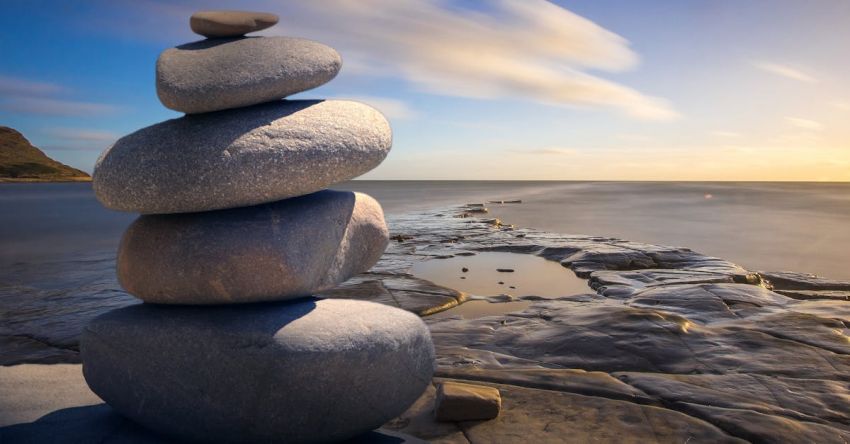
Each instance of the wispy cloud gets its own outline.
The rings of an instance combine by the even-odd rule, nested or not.
[[[45,82],[39,82],[23,79],[5,76],[0,75],[0,95],[7,96],[37,96],[53,94],[65,91],[65,88],[57,84]]]
[[[486,2],[451,2],[443,0],[336,0],[308,1],[254,0],[240,3],[242,8],[273,11],[280,14],[282,24],[260,33],[266,35],[296,35],[326,43],[338,49],[344,58],[343,75],[378,75],[404,79],[420,91],[449,96],[484,99],[514,99],[559,106],[613,108],[640,120],[672,120],[679,115],[667,100],[646,94],[588,71],[597,70],[616,72],[635,68],[638,58],[626,39],[562,7],[545,0],[493,0]],[[140,0],[129,4],[121,1],[121,16],[132,16],[132,20],[121,21],[119,27],[114,20],[99,22],[99,28],[115,33],[168,39],[188,35],[186,17],[195,10],[227,6],[221,0],[186,0],[179,2],[160,0]],[[157,26],[158,33],[150,34],[151,26]],[[106,3],[104,8],[118,8]]]
[[[545,148],[531,149],[513,149],[508,151],[519,154],[537,155],[558,156],[571,155],[575,155],[579,152],[576,149],[559,147],[543,147]]]
[[[727,138],[736,138],[741,137],[741,134],[736,132],[720,130],[716,130],[711,132],[711,135],[718,137]]]
[[[105,146],[96,144],[88,145],[64,145],[48,144],[41,147],[44,151],[49,152],[64,151],[81,152],[100,152],[104,150]]]
[[[833,105],[836,108],[842,111],[850,111],[850,102],[844,102],[838,101],[840,102],[834,102]]]
[[[792,117],[786,117],[785,119],[787,123],[798,128],[807,130],[816,131],[820,131],[824,129],[824,125],[822,123],[812,120],[802,118]]]
[[[65,140],[85,142],[112,142],[118,139],[120,135],[106,131],[72,128],[52,128],[45,131],[45,132],[54,137],[60,138]]]
[[[121,107],[107,104],[70,100],[63,98],[69,95],[70,89],[55,83],[30,80],[0,75],[0,111],[19,113],[43,115],[70,116],[100,115],[124,109]]]
[[[649,96],[623,85],[584,72],[589,69],[620,71],[633,68],[639,60],[625,39],[576,14],[544,0],[497,0],[476,5],[485,9],[467,9],[438,0],[371,0],[365,1],[328,0],[320,2],[273,2],[281,14],[282,25],[269,31],[289,35],[301,35],[328,43],[340,50],[348,65],[371,68],[366,72],[378,72],[402,77],[423,91],[436,94],[485,99],[509,98],[556,105],[611,107],[639,119],[664,120],[677,117],[677,113],[666,100]]]
[[[402,120],[415,118],[418,113],[405,102],[397,99],[382,97],[360,95],[358,96],[337,96],[336,99],[345,100],[351,100],[361,102],[369,105],[379,110],[390,120]]]
[[[759,69],[772,74],[799,81],[809,83],[816,83],[819,81],[811,75],[796,68],[781,64],[765,61],[755,61],[751,64]]]
[[[640,134],[620,134],[616,136],[618,139],[630,142],[637,142],[639,143],[644,142],[648,142],[652,141],[652,137],[646,135]]]
[[[71,116],[96,115],[111,113],[122,109],[116,106],[107,104],[64,100],[44,98],[26,97],[12,98],[0,103],[0,109],[11,112],[44,115]]]

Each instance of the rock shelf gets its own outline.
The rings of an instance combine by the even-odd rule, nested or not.
[[[705,256],[685,248],[650,245],[603,237],[552,234],[528,229],[499,228],[476,218],[454,219],[455,209],[388,217],[391,235],[397,237],[372,270],[355,277],[321,296],[363,299],[397,307],[425,316],[436,348],[439,380],[467,381],[499,388],[504,402],[501,416],[484,423],[435,423],[432,412],[435,392],[433,385],[407,413],[385,425],[386,429],[441,442],[480,442],[519,433],[542,442],[556,439],[567,430],[603,441],[630,435],[641,441],[740,442],[792,441],[841,442],[850,434],[850,348],[847,337],[850,320],[850,303],[839,296],[850,284],[797,273],[753,272],[719,258]],[[529,308],[517,312],[468,320],[450,316],[450,308],[469,300],[471,296],[415,278],[408,272],[414,263],[440,256],[476,254],[483,251],[504,251],[535,255],[561,263],[588,280],[587,293],[553,300],[524,296]],[[32,351],[6,360],[16,362],[76,362],[74,325],[104,309],[91,304],[62,330],[54,331],[39,320],[16,316],[7,338],[40,338]],[[111,283],[102,281],[103,298],[117,305],[133,303]],[[449,310],[437,320],[426,315],[443,310]]]

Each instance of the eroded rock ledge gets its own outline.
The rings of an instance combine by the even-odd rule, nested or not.
[[[423,314],[460,304],[468,296],[433,287],[406,274],[414,261],[487,251],[503,251],[538,255],[561,263],[589,281],[588,294],[552,299],[527,296],[534,303],[525,311],[476,319],[427,319],[437,348],[439,377],[489,384],[502,390],[505,410],[498,420],[450,425],[434,423],[430,416],[431,390],[407,414],[387,427],[439,442],[483,442],[514,439],[529,442],[547,442],[573,436],[580,440],[655,442],[846,442],[850,437],[850,341],[848,337],[850,321],[850,284],[798,273],[750,271],[728,261],[681,248],[644,244],[603,237],[560,235],[502,226],[498,221],[470,217],[456,218],[447,213],[394,221],[396,240],[376,268],[328,294],[332,297],[363,297],[380,294],[377,300]]]
[[[850,440],[850,284],[799,273],[750,271],[723,259],[709,257],[684,248],[651,245],[604,237],[561,235],[504,226],[498,220],[456,216],[461,209],[388,218],[394,240],[375,268],[320,296],[371,300],[425,315],[437,349],[438,377],[499,386],[504,402],[503,414],[494,421],[439,424],[430,419],[434,391],[429,389],[411,410],[385,427],[435,442],[558,441],[570,435],[579,440],[659,442],[845,442]],[[414,277],[409,272],[416,261],[474,254],[483,251],[503,251],[537,255],[560,263],[588,281],[588,293],[554,299],[526,296],[532,303],[525,311],[468,320],[457,317],[430,319],[426,315],[464,303],[470,296]],[[4,347],[0,363],[76,362],[76,336],[88,320],[104,311],[135,302],[119,290],[108,258],[92,266],[80,289],[62,293],[15,287],[0,288],[0,299],[11,322],[3,325],[2,339],[20,346]]]

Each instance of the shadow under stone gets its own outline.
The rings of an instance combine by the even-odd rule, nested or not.
[[[32,422],[0,427],[0,442],[7,444],[27,443],[31,444],[67,443],[86,444],[93,443],[165,444],[182,442],[157,433],[141,426],[123,417],[103,402],[95,405],[67,408],[54,411]],[[426,442],[405,434],[377,429],[346,441],[345,444],[417,444]]]
[[[144,428],[121,416],[105,403],[94,405],[61,409],[50,413],[30,423],[17,424],[0,428],[0,441],[5,444],[22,443],[106,443],[110,442],[133,443],[171,443],[175,441]]]

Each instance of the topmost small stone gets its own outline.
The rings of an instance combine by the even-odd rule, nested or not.
[[[276,24],[280,18],[276,15],[269,13],[242,11],[200,11],[193,14],[190,19],[190,26],[193,32],[208,38],[218,38],[235,37],[268,28]]]

